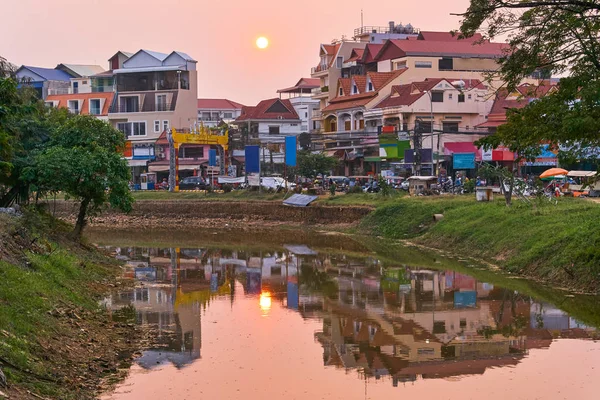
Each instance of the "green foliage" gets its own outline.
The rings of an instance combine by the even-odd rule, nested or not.
[[[385,197],[390,197],[393,191],[393,189],[389,183],[384,179],[380,176],[378,179],[378,185],[380,189],[379,194],[380,196]]]
[[[80,236],[87,214],[96,212],[106,203],[127,212],[131,210],[133,199],[129,191],[130,172],[126,162],[121,156],[120,150],[125,146],[124,135],[106,123],[91,116],[75,116],[60,125],[52,137],[49,144],[36,158],[36,171],[38,185],[46,190],[63,192],[81,202],[80,214],[75,229],[75,234]]]
[[[472,193],[476,190],[475,189],[476,182],[472,179],[467,182],[464,183],[463,188],[465,193]]]
[[[330,196],[333,197],[334,197],[336,192],[336,185],[337,184],[333,183],[329,186]]]
[[[353,186],[352,186],[348,189],[347,194],[362,194],[363,192],[363,190],[361,186],[357,184]]]
[[[222,188],[224,193],[229,193],[233,190],[233,186],[229,184],[224,184]]]
[[[589,147],[600,145],[600,75],[600,43],[597,39],[600,35],[600,0],[525,1],[517,0],[471,0],[469,9],[462,16],[461,34],[469,37],[483,28],[485,39],[508,35],[510,50],[500,60],[500,76],[510,92],[531,74],[543,71],[542,75],[557,74],[568,74],[560,82],[558,90],[527,105],[524,109],[508,112],[508,123],[499,127],[496,134],[479,142],[486,147],[494,147],[502,143],[525,158],[532,158],[539,154],[539,142],[546,141],[556,146],[563,143],[572,149],[561,155],[565,158],[591,158]]]
[[[363,220],[361,227],[374,235],[395,239],[413,238],[418,242],[451,251],[459,255],[463,254],[488,260],[501,266],[510,272],[536,276],[566,286],[570,285],[589,290],[596,290],[600,284],[600,232],[596,227],[600,214],[600,208],[597,204],[578,199],[561,199],[558,204],[547,202],[535,208],[522,203],[515,203],[512,208],[503,207],[504,202],[476,202],[474,197],[460,197],[451,198],[405,198],[380,206]],[[434,224],[432,219],[433,214],[444,214],[444,219]]]
[[[321,153],[313,153],[309,151],[302,151],[298,153],[298,164],[297,171],[298,175],[310,178],[315,178],[318,174],[327,175],[338,164],[338,160],[335,158],[327,156]]]

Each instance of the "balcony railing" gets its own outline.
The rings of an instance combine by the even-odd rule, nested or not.
[[[321,64],[316,67],[311,68],[311,74],[313,74],[324,71],[328,70],[329,66],[326,64]]]
[[[93,107],[91,108],[90,109],[90,114],[93,115],[99,115],[101,114],[101,110],[102,109]]]
[[[80,110],[78,109],[69,108],[69,112],[73,114],[79,114],[80,112]]]
[[[389,26],[363,26],[354,30],[354,37],[360,36],[368,34],[389,34],[393,33],[400,34],[418,34],[420,30],[409,25],[405,26],[397,25],[392,28]]]
[[[114,90],[114,86],[110,85],[111,86],[93,86],[91,87],[91,91],[94,93],[102,93],[113,92]]]
[[[141,107],[137,104],[133,105],[129,104],[119,104],[111,106],[109,112],[112,113],[126,113],[149,112],[165,112],[174,111],[175,105],[177,103],[144,103],[143,107]]]

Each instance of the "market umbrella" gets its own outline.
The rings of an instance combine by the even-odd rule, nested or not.
[[[567,175],[568,171],[564,169],[560,168],[550,168],[542,173],[539,178],[546,178],[555,176],[560,175]]]

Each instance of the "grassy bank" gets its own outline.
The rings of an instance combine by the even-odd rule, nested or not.
[[[197,191],[183,192],[153,191],[140,191],[132,192],[133,197],[137,200],[187,200],[210,201],[214,201],[218,200],[225,201],[270,201],[283,200],[285,194],[281,193],[254,192],[243,190],[226,193],[208,193]]]
[[[92,248],[71,242],[66,235],[70,227],[39,214],[28,213],[19,219],[0,214],[0,366],[7,376],[9,387],[3,390],[13,398],[29,398],[92,399],[108,383],[106,378],[112,377],[130,362],[135,335],[133,325],[133,316],[127,316],[131,321],[115,323],[98,302],[108,287],[116,285],[115,276],[121,269]]]
[[[367,233],[392,239],[410,239],[415,242],[450,251],[456,254],[477,257],[498,265],[507,271],[546,281],[558,286],[574,288],[592,292],[600,290],[600,231],[597,226],[600,216],[600,205],[577,199],[562,199],[556,204],[545,202],[534,206],[518,202],[508,209],[502,201],[476,203],[472,196],[459,196],[449,198],[403,198],[391,203],[381,205],[361,222],[361,229]],[[433,221],[433,214],[443,214],[445,218],[437,223]]]

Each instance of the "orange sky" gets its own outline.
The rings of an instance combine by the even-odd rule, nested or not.
[[[277,88],[292,86],[301,76],[309,77],[311,67],[318,63],[319,44],[328,42],[343,35],[352,36],[353,29],[360,26],[360,8],[364,9],[364,25],[386,25],[391,20],[405,24],[409,23],[423,30],[449,31],[458,27],[459,19],[448,14],[465,11],[469,0],[421,0],[417,1],[381,0],[377,1],[357,0],[332,1],[312,0],[293,1],[275,0],[250,1],[246,0],[220,1],[194,0],[2,0],[1,11],[5,17],[0,25],[0,55],[17,65],[25,64],[37,66],[52,67],[59,63],[75,63],[98,64],[106,68],[108,58],[118,50],[135,51],[141,48],[165,52],[179,50],[188,53],[198,61],[199,97],[223,97],[252,106],[261,99],[275,97]],[[266,50],[258,50],[253,42],[260,35],[270,38],[270,47]]]

